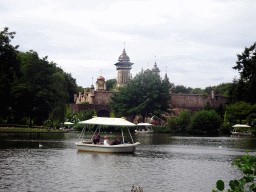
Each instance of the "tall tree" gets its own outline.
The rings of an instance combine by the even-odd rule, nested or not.
[[[11,95],[11,92],[15,79],[20,78],[22,75],[20,71],[20,63],[17,57],[18,49],[17,51],[18,46],[13,47],[10,43],[16,33],[14,32],[8,32],[8,28],[6,26],[3,31],[0,31],[0,97],[2,101],[0,105],[0,116],[4,118],[7,114],[8,109],[12,108],[13,106],[13,100],[14,98],[12,93]]]
[[[170,108],[169,102],[170,98],[169,89],[171,88],[169,82],[162,80],[157,74],[147,73],[149,74],[142,73],[138,73],[132,80],[128,81],[126,85],[118,92],[111,97],[112,101],[110,103],[111,108],[116,114],[116,116],[131,116],[135,117],[137,115],[141,115],[143,118],[144,123],[145,118],[154,116],[161,117],[161,114],[168,111]]]
[[[72,93],[76,88],[75,80],[71,76],[67,74],[60,68],[55,63],[47,61],[47,57],[40,59],[36,51],[30,51],[25,53],[21,52],[18,55],[21,62],[21,69],[23,76],[20,81],[18,85],[16,90],[18,99],[24,101],[18,105],[17,105],[22,113],[26,116],[33,120],[35,124],[40,124],[51,114],[52,119],[62,122],[64,121],[64,116],[66,108],[66,104],[70,96],[68,90]],[[31,120],[30,123],[31,126]]]
[[[236,66],[233,67],[233,69],[238,70],[239,74],[240,72],[240,77],[233,88],[230,92],[231,99],[234,103],[236,101],[234,100],[241,101],[245,101],[252,104],[256,103],[255,97],[256,99],[256,93],[255,89],[256,85],[256,43],[254,43],[251,47],[247,48],[247,46],[244,51],[241,55],[237,54],[238,60],[236,63]]]

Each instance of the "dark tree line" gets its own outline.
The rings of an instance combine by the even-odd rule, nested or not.
[[[38,53],[32,50],[25,52],[17,51],[18,46],[13,47],[10,43],[12,38],[14,38],[15,32],[8,32],[8,28],[4,28],[4,30],[0,32],[0,83],[0,96],[2,100],[0,108],[0,123],[21,123],[25,119],[29,120],[30,124],[33,122],[37,125],[41,125],[43,121],[48,118],[57,119],[60,121],[64,121],[64,117],[66,109],[66,104],[73,101],[73,96],[76,92],[77,87],[75,79],[69,74],[65,72],[54,63],[47,60],[47,56],[43,58],[39,58]]]
[[[228,96],[228,94],[231,89],[233,85],[232,83],[222,83],[222,84],[215,86],[209,86],[204,89],[198,88],[194,88],[188,87],[181,85],[179,85],[173,86],[172,91],[172,93],[176,93],[191,94],[206,94],[210,95],[212,90],[214,90],[216,95]]]

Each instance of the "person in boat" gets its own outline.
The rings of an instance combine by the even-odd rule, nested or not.
[[[100,140],[100,136],[99,135],[95,135],[95,137],[92,143],[93,144],[99,144]]]
[[[108,136],[105,136],[104,139],[104,145],[110,145],[111,143],[109,141]]]
[[[115,141],[112,142],[112,145],[117,145],[123,143],[120,141],[120,137],[118,136],[117,136]]]

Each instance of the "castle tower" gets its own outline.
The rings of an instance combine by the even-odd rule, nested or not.
[[[153,68],[152,69],[152,73],[154,74],[158,74],[156,75],[160,76],[160,71],[158,67],[157,66],[156,61]]]
[[[97,79],[96,84],[96,91],[105,91],[106,89],[106,85],[105,78],[101,76],[100,75]]]
[[[117,73],[117,83],[116,87],[123,87],[126,82],[127,82],[130,77],[130,71],[132,67],[130,67],[134,64],[130,62],[129,63],[130,59],[126,53],[125,49],[123,49],[123,53],[120,55],[118,60],[119,62],[113,65],[116,65]]]

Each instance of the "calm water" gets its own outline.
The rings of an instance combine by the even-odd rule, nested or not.
[[[131,191],[132,185],[141,186],[144,191],[212,191],[215,187],[216,180],[223,179],[227,184],[229,180],[241,177],[241,173],[231,163],[235,158],[245,154],[245,149],[249,149],[253,153],[256,149],[256,138],[208,137],[196,137],[174,136],[165,134],[139,135],[134,135],[134,141],[142,142],[134,154],[112,154],[77,152],[74,142],[78,141],[79,133],[53,134],[49,134],[4,134],[0,135],[0,191],[98,191],[96,192],[105,191]],[[85,139],[90,139],[92,135],[87,135]],[[39,148],[39,143],[44,146]]]

